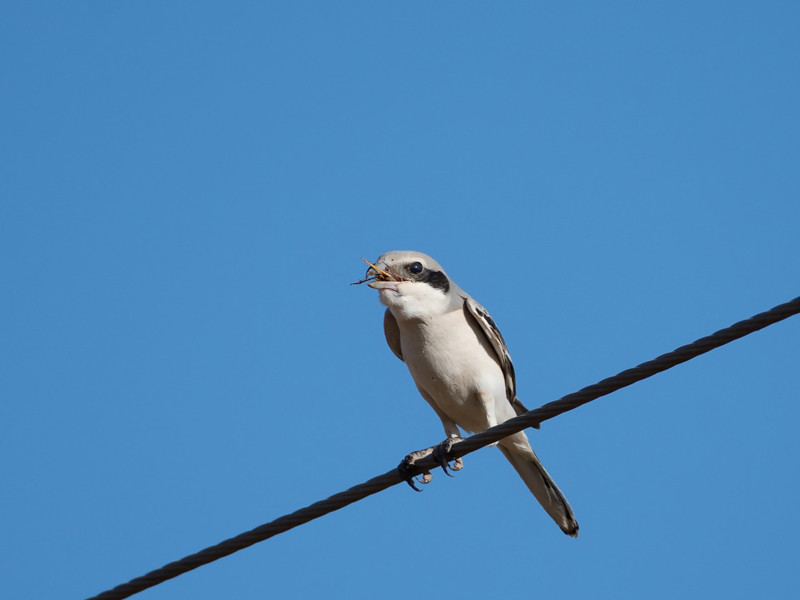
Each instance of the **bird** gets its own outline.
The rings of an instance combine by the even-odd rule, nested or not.
[[[432,257],[417,251],[392,251],[383,254],[373,263],[363,259],[369,266],[365,279],[357,283],[368,283],[369,287],[378,290],[379,300],[386,308],[383,321],[385,338],[391,351],[406,364],[419,392],[440,419],[447,438],[440,445],[407,456],[401,468],[432,452],[447,473],[448,454],[453,444],[463,439],[460,429],[472,434],[483,431],[527,411],[517,396],[514,366],[502,335],[488,311],[455,283]],[[579,527],[569,503],[535,454],[525,433],[518,432],[495,443],[548,514],[567,536],[577,537]],[[462,468],[458,459],[452,470]],[[430,481],[431,475],[427,473],[422,483]],[[404,477],[415,490],[411,477]]]

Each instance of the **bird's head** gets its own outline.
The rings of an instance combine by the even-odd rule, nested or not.
[[[368,283],[369,287],[378,290],[380,302],[389,308],[397,320],[425,319],[448,312],[456,307],[454,291],[454,285],[442,268],[433,258],[422,253],[413,251],[392,251],[383,254],[373,263],[363,259],[369,267],[365,279],[357,283]]]

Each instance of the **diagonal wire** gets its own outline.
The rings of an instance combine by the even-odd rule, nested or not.
[[[463,456],[528,427],[535,427],[544,421],[699,356],[714,349],[794,315],[800,313],[800,296],[791,301],[737,323],[708,336],[556,400],[453,445],[450,455],[454,458]],[[164,566],[95,596],[88,600],[120,600],[284,532],[391,487],[403,481],[396,468],[377,477],[244,533]],[[423,473],[438,466],[433,457],[429,456],[415,464],[412,474]]]

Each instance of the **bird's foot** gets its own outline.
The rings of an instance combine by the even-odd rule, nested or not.
[[[461,470],[463,467],[463,462],[461,458],[455,458],[452,465],[450,464],[451,459],[449,455],[453,445],[464,440],[460,437],[450,437],[445,440],[433,448],[432,451],[433,456],[446,474],[452,477],[452,475],[448,470],[448,468],[455,472]]]
[[[419,492],[423,491],[414,484],[415,480],[421,484],[426,485],[432,481],[433,477],[429,471],[422,471],[421,478],[411,475],[412,469],[417,461],[422,459],[433,453],[435,447],[429,448],[413,452],[405,457],[398,466],[398,471],[402,479],[413,489]]]
[[[415,485],[415,481],[421,484],[426,485],[432,481],[433,477],[429,471],[423,471],[420,478],[411,474],[416,471],[415,466],[418,461],[430,455],[434,458],[439,465],[448,476],[454,476],[447,470],[458,471],[463,468],[463,462],[461,458],[451,459],[450,454],[453,445],[464,440],[460,437],[450,437],[436,446],[413,452],[406,456],[398,466],[398,471],[402,479],[408,483],[410,487],[416,491],[423,491]]]

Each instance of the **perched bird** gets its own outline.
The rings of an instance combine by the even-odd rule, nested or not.
[[[428,402],[442,422],[447,438],[442,444],[427,451],[448,453],[453,443],[461,440],[459,427],[468,432],[480,432],[527,411],[517,397],[514,368],[504,340],[494,321],[486,310],[455,283],[435,260],[424,254],[412,251],[393,251],[381,255],[374,264],[370,262],[365,281],[379,292],[379,301],[387,307],[384,317],[385,337],[392,352],[406,364],[422,397]],[[579,527],[568,502],[534,453],[524,432],[520,432],[499,441],[499,448],[546,511],[567,535],[577,537]],[[441,461],[446,468],[447,458]]]

